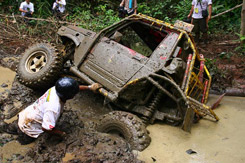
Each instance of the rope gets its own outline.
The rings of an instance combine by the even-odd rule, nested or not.
[[[210,18],[215,18],[220,16],[233,10],[242,6],[244,4],[239,4],[241,5],[238,5],[234,7],[223,12],[215,15]]]

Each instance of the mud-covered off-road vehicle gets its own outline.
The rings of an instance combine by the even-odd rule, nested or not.
[[[103,86],[99,91],[106,99],[111,107],[115,109],[124,111],[114,111],[103,117],[98,127],[99,131],[115,133],[119,133],[136,149],[142,150],[149,144],[150,139],[145,128],[144,124],[152,123],[156,120],[165,121],[175,125],[182,124],[183,130],[189,130],[194,117],[202,117],[207,115],[213,119],[218,120],[218,118],[209,106],[205,105],[208,97],[211,80],[209,73],[205,65],[203,56],[199,54],[190,33],[193,27],[193,25],[178,21],[173,25],[141,14],[137,14],[126,18],[119,22],[102,30],[98,33],[74,26],[64,26],[59,29],[58,33],[63,43],[63,49],[57,50],[54,45],[47,43],[39,43],[34,45],[27,49],[20,61],[18,69],[18,77],[19,81],[27,86],[34,88],[38,88],[51,85],[57,79],[64,68],[77,77],[78,77],[88,84],[99,83]]]

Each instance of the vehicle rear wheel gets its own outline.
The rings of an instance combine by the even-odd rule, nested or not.
[[[63,58],[59,53],[55,46],[52,45],[48,43],[37,43],[27,49],[20,60],[17,70],[17,77],[20,82],[21,83],[29,87],[34,88],[45,88],[52,85],[56,81],[59,76],[63,66]]]
[[[131,148],[137,150],[141,151],[145,149],[150,143],[151,139],[148,134],[145,126],[140,119],[136,116],[130,113],[121,111],[113,111],[108,114],[104,115],[102,119],[101,118],[97,126],[97,131],[116,135],[121,137],[127,141],[131,146]]]

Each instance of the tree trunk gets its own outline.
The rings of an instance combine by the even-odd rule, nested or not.
[[[244,38],[245,34],[245,0],[243,0],[243,4],[241,14],[241,34],[240,32],[241,36],[243,36]],[[245,40],[244,40],[240,43],[243,45],[245,45]]]

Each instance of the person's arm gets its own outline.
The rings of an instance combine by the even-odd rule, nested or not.
[[[79,90],[91,90],[95,92],[102,87],[100,84],[96,83],[93,84],[88,86],[81,85],[79,86]]]
[[[28,11],[22,10],[24,9],[19,8],[19,11],[22,12],[26,13]]]
[[[79,88],[79,90],[90,90],[90,86],[80,85]]]
[[[66,133],[57,129],[53,128],[52,130],[47,130],[44,128],[42,128],[43,131],[49,133],[49,134],[53,134],[62,136],[66,135]]]
[[[54,10],[56,7],[57,6],[57,2],[54,2],[53,5],[52,9]]]
[[[137,14],[137,6],[138,8],[137,4],[137,0],[134,0],[134,6],[135,10],[134,8],[134,14]]]
[[[212,5],[210,5],[212,4],[208,5],[208,9],[209,15],[207,19],[207,24],[210,19],[211,19],[212,11]]]
[[[21,3],[19,10],[21,12],[27,13],[26,12],[28,11],[23,10],[23,6],[24,8],[23,3]]]
[[[43,117],[42,128],[43,131],[48,133],[50,134],[54,134],[62,136],[66,135],[64,134],[66,133],[57,129],[55,129],[55,127],[57,119],[56,120],[57,116],[55,112],[50,110],[46,110]]]
[[[61,0],[60,3],[60,4],[65,5],[66,5],[66,1],[65,0]]]
[[[125,0],[122,0],[121,4],[120,2],[120,7],[123,7],[125,4]]]
[[[194,5],[192,5],[190,12],[188,16],[189,19],[192,15],[194,10]]]
[[[34,12],[34,4],[32,4],[30,10],[32,15]]]

